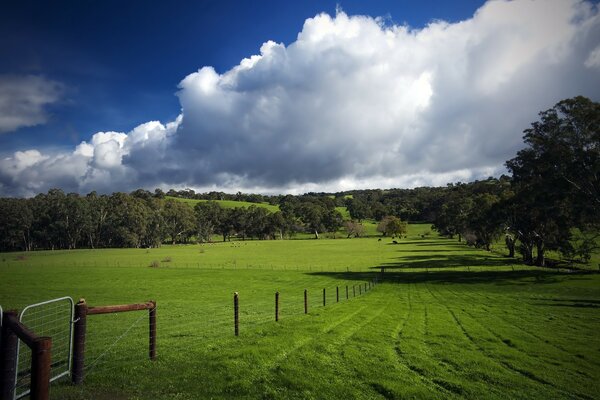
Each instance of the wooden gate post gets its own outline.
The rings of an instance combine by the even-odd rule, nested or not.
[[[15,381],[17,361],[17,351],[18,337],[13,331],[8,328],[8,324],[4,324],[2,327],[0,349],[0,400],[14,400]],[[6,321],[8,316],[12,315],[16,320],[17,316],[17,311],[5,311],[3,314],[3,320]]]
[[[235,336],[239,336],[239,297],[238,292],[234,292],[234,332]]]
[[[75,306],[74,314],[75,320],[74,319],[73,342],[72,367],[72,383],[76,385],[82,384],[84,379],[85,349],[87,317],[88,306],[87,305],[85,299],[81,298]]]
[[[307,314],[308,312],[308,302],[307,289],[305,289],[304,292],[304,313]]]
[[[32,351],[31,388],[30,399],[41,400],[48,400],[49,396],[51,369],[51,359],[52,339],[49,337],[40,337],[34,341]]]
[[[156,331],[157,327],[156,320],[156,301],[152,300],[149,302],[152,303],[153,307],[149,309],[149,356],[150,360],[156,360],[156,338],[157,334]]]

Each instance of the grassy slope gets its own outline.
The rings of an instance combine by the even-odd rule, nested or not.
[[[432,236],[421,238],[417,228],[426,233],[427,227],[412,227],[410,237],[395,245],[373,239],[256,242],[207,246],[181,246],[161,248],[176,264],[179,259],[213,257],[215,262],[238,260],[219,269],[172,267],[146,268],[146,250],[102,250],[95,254],[63,251],[56,255],[33,253],[26,261],[14,261],[18,254],[1,254],[6,261],[0,264],[0,302],[6,309],[65,294],[86,298],[91,305],[125,303],[153,299],[158,301],[159,360],[153,363],[144,360],[147,349],[145,314],[131,313],[90,317],[86,384],[79,388],[54,383],[53,394],[59,398],[176,398],[180,399],[245,397],[288,398],[455,398],[595,398],[600,391],[600,341],[597,332],[600,322],[600,276],[592,274],[562,274],[513,266],[513,261]],[[345,285],[354,286],[373,276],[373,266],[387,264],[386,281],[365,295],[345,301]],[[232,337],[232,291],[240,291],[241,337]],[[273,323],[273,292],[281,291],[281,322]],[[322,287],[327,287],[327,303],[335,302],[335,285],[341,288],[342,302],[322,307]],[[302,291],[307,288],[310,294],[310,315],[302,314]],[[263,267],[242,268],[243,260]],[[107,261],[94,267],[90,259]],[[303,267],[306,271],[295,271],[294,265]],[[343,267],[351,263],[350,273]]]
[[[214,202],[218,203],[221,207],[226,208],[236,208],[240,207],[247,208],[253,205],[259,207],[263,207],[267,209],[272,212],[275,212],[279,210],[278,206],[265,203],[256,203],[240,201],[228,200],[214,200]],[[196,204],[200,202],[206,202],[209,200],[201,200],[181,198],[167,196],[164,198],[186,203],[191,205],[192,207]]]

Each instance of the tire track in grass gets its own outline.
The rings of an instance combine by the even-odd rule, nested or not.
[[[432,305],[431,300],[434,300],[436,304],[441,302],[438,298],[434,296],[430,289],[426,286],[428,292],[431,298],[426,303],[425,310],[426,320],[424,333],[425,333],[424,343],[427,344],[433,353],[429,352],[427,354],[432,360],[435,359],[439,365],[443,365],[445,369],[445,372],[450,372],[455,376],[461,376],[465,377],[464,369],[457,363],[438,357],[438,355],[434,349],[434,345],[439,345],[434,341],[429,339],[428,337],[431,331],[429,321],[429,309],[428,305]],[[463,392],[471,390],[467,387],[464,387],[442,379],[436,380],[435,378],[434,381],[449,389],[455,393],[463,396],[468,394]],[[500,398],[504,397],[505,393],[499,391],[495,388],[488,388],[485,390],[491,391]],[[450,323],[455,321],[450,318],[448,320]],[[446,304],[442,303],[443,307]]]
[[[352,323],[350,327],[343,330],[332,342],[327,344],[326,349],[327,353],[333,354],[337,354],[336,349],[342,346],[351,338],[362,331],[364,327],[371,323],[375,319],[381,316],[389,307],[389,300],[386,305],[376,312],[372,312],[372,308],[365,305],[353,312],[340,318],[333,323],[326,326],[316,335],[312,335],[297,341],[291,349],[282,351],[270,362],[263,364],[252,379],[253,382],[266,380],[272,382],[273,374],[281,370],[280,366],[293,354],[309,346],[314,346],[315,343],[322,344],[326,342],[329,334],[343,325],[350,322]],[[355,317],[364,315],[366,310],[371,314],[366,318],[360,318],[360,323],[354,323]]]
[[[499,334],[490,328],[485,324],[481,323],[476,316],[463,309],[462,312],[469,317],[483,329],[491,335],[500,343],[501,343],[507,347],[512,351],[522,355],[527,359],[531,359],[538,356],[531,355],[527,352],[515,346],[505,339]],[[521,369],[506,361],[500,361],[504,364],[514,370],[542,384],[547,385],[568,396],[576,395],[578,397],[586,399],[592,398],[584,394],[567,392],[560,387],[550,381],[536,375],[530,371]],[[457,294],[453,293],[454,297],[461,298]],[[508,322],[509,326],[513,327],[513,325]],[[554,361],[559,361],[557,360],[551,359]],[[489,316],[489,313],[485,314]]]
[[[482,354],[492,361],[500,365],[506,369],[537,383],[547,386],[549,386],[566,397],[572,397],[574,393],[567,392],[551,383],[537,376],[529,371],[523,370],[514,366],[508,362],[500,359],[479,345],[473,336],[469,334],[464,325],[457,316],[455,312],[442,302],[457,324],[465,336]],[[472,316],[463,310],[464,313],[468,315],[479,325],[495,337],[498,338],[497,334],[496,334],[479,322]],[[587,399],[594,399],[586,395],[575,394],[578,398]],[[425,285],[434,298],[439,302],[441,301],[432,292],[428,285]],[[523,354],[527,355],[527,353],[520,352]],[[500,340],[501,343],[507,344]]]
[[[425,385],[427,387],[434,387],[439,392],[447,396],[455,397],[461,394],[447,387],[439,383],[440,381],[429,377],[422,368],[418,367],[406,359],[405,355],[401,348],[401,343],[405,328],[408,322],[413,315],[413,302],[411,294],[412,290],[410,289],[415,285],[411,283],[409,286],[408,296],[409,310],[405,319],[401,324],[400,330],[397,331],[395,335],[395,341],[394,348],[397,362],[402,367],[416,375]]]
[[[523,333],[533,338],[544,346],[548,346],[566,354],[571,357],[576,358],[578,362],[584,361],[591,366],[596,367],[600,366],[600,364],[592,360],[579,358],[572,352],[566,349],[562,346],[551,342],[546,339],[515,323],[515,321],[501,315],[494,311],[493,316]],[[465,293],[466,296],[472,299],[475,304],[479,304],[478,303],[476,298],[480,296]],[[460,297],[460,295],[451,289],[445,289],[456,297]],[[523,311],[507,303],[507,306],[521,313]],[[486,306],[482,305],[482,309],[488,314],[485,315],[490,315],[489,310]],[[469,315],[473,318],[473,315]],[[586,374],[589,378],[589,374]]]

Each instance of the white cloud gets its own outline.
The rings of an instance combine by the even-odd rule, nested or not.
[[[60,98],[64,89],[62,84],[44,78],[40,76],[28,75],[24,76],[18,75],[0,75],[0,133],[4,133],[14,131],[20,128],[38,125],[47,122],[48,116],[45,108],[49,105],[57,102]]]
[[[543,1],[495,1],[484,4],[471,19],[456,23],[433,22],[423,29],[384,25],[379,18],[321,14],[307,20],[295,41],[287,46],[270,40],[260,47],[260,54],[243,59],[240,64],[220,74],[208,65],[182,79],[178,93],[183,113],[176,121],[165,125],[155,122],[144,123],[128,133],[97,133],[89,143],[83,142],[63,162],[87,161],[81,169],[73,168],[75,191],[161,186],[266,192],[316,190],[339,190],[360,187],[407,187],[483,178],[503,172],[502,164],[522,146],[522,131],[544,110],[565,98],[583,94],[597,101],[600,96],[600,75],[597,70],[600,21],[597,6],[581,1],[547,0]],[[9,168],[0,163],[0,190],[19,192],[19,184],[5,184]],[[45,175],[36,187],[52,187],[64,180]],[[34,170],[60,157],[54,155],[27,168]]]

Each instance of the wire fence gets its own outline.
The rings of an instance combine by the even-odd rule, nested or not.
[[[142,368],[149,363],[147,350],[148,336],[148,317],[146,312],[120,312],[88,317],[87,324],[85,363],[85,382],[105,381],[137,368]],[[233,293],[229,292],[218,298],[212,298],[210,302],[204,300],[192,305],[171,303],[167,299],[164,306],[156,307],[158,317],[157,330],[158,343],[157,356],[171,355],[186,351],[197,344],[206,344],[213,343],[221,338],[234,335],[234,310]],[[305,313],[304,302],[304,289],[308,294],[308,313],[336,304],[350,301],[360,293],[365,294],[365,288],[371,289],[374,283],[349,281],[337,286],[326,287],[325,296],[325,307],[323,303],[323,286],[309,278],[299,280],[297,289],[279,291],[278,320],[300,316]],[[239,292],[239,316],[240,336],[275,322],[275,290],[269,296],[265,290]]]

